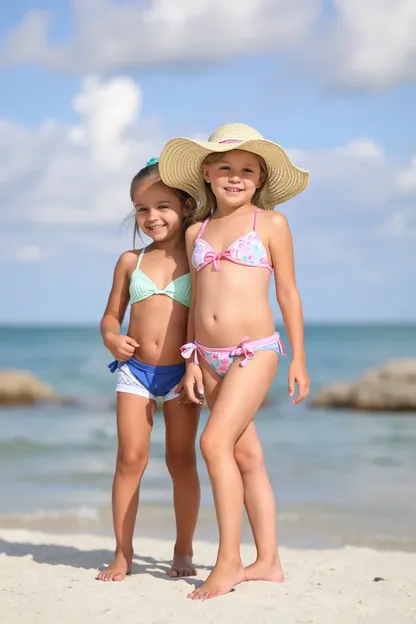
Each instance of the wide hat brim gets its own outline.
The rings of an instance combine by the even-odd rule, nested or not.
[[[164,147],[160,156],[159,165],[160,174],[163,182],[170,187],[182,189],[199,202],[203,194],[204,184],[202,169],[202,164],[207,155],[211,153],[221,153],[237,149],[247,151],[262,157],[266,164],[268,172],[265,201],[269,210],[301,193],[309,184],[309,173],[293,165],[284,149],[277,144],[265,139],[252,139],[219,143],[215,142],[201,142],[185,138],[176,138],[169,141]]]

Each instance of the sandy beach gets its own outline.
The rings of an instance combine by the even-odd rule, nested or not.
[[[335,550],[307,550],[282,548],[281,552],[287,580],[280,586],[269,583],[245,583],[228,595],[208,602],[197,603],[187,599],[187,593],[207,575],[215,557],[215,545],[205,542],[195,543],[195,559],[198,566],[198,579],[170,579],[166,576],[172,544],[166,541],[149,539],[136,539],[135,544],[136,553],[132,576],[122,583],[101,583],[95,580],[95,569],[110,561],[113,545],[112,538],[89,535],[62,535],[2,529],[0,533],[0,586],[2,621],[12,624],[57,623],[74,624],[112,622],[161,624],[212,623],[221,621],[225,624],[241,623],[324,624],[408,624],[416,622],[416,553],[378,551],[365,548],[347,547]],[[246,545],[242,550],[244,563],[250,562],[254,554],[254,547]]]

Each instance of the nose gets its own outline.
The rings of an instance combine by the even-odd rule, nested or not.
[[[232,182],[238,182],[240,179],[240,177],[237,172],[231,171],[229,177],[229,181]]]
[[[152,223],[156,221],[158,218],[158,212],[152,209],[150,209],[147,214],[147,219],[145,220],[149,223]]]

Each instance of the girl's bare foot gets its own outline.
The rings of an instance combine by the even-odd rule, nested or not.
[[[281,583],[284,579],[284,575],[278,555],[272,561],[259,559],[255,562],[245,568],[246,580],[249,581],[263,581],[276,582]]]
[[[217,564],[203,584],[187,596],[194,600],[206,600],[229,593],[234,587],[245,580],[245,571],[241,561],[240,562],[231,564]]]
[[[126,576],[131,574],[132,560],[132,556],[128,560],[123,553],[116,553],[114,560],[109,567],[102,571],[97,575],[96,580],[105,581],[105,582],[112,581],[122,581]]]
[[[187,554],[183,555],[178,554],[174,554],[174,555],[171,567],[168,573],[169,577],[181,577],[196,576],[197,572],[195,567],[192,561],[192,555]]]

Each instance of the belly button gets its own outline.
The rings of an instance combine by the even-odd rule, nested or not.
[[[215,315],[213,315],[214,322],[215,321],[217,320],[217,316]]]

